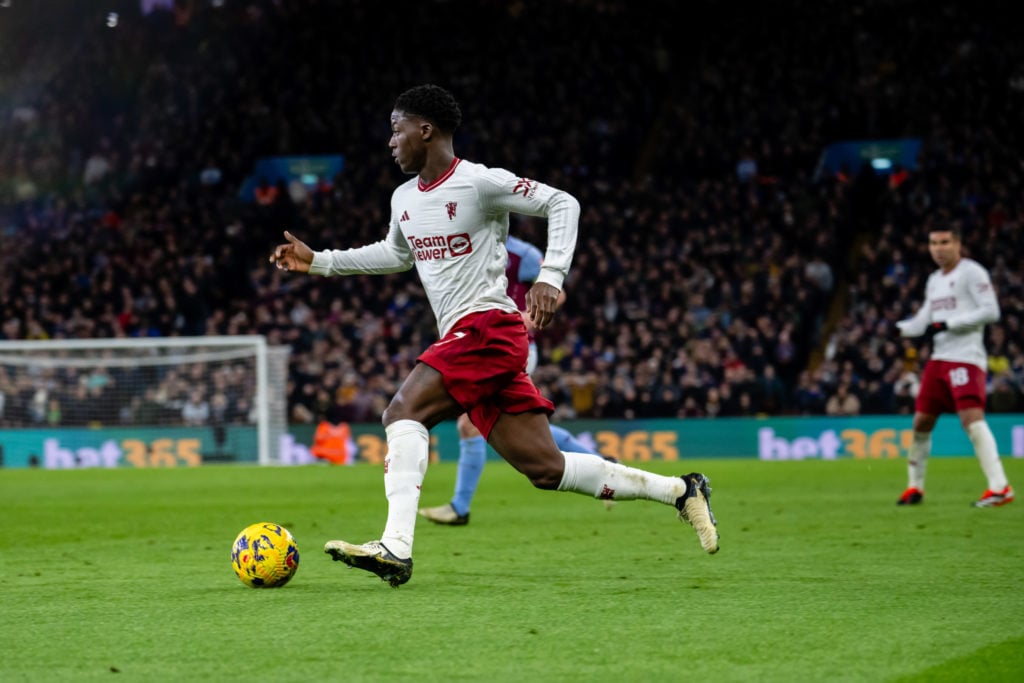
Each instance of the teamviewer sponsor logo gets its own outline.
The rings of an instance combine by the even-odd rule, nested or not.
[[[412,235],[408,236],[407,239],[412,249],[415,260],[424,261],[452,258],[472,253],[472,243],[467,232],[453,235],[434,235],[423,237]]]

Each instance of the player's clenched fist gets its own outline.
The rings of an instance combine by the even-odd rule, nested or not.
[[[289,242],[276,246],[268,261],[275,264],[277,268],[289,271],[308,272],[313,259],[313,251],[303,242],[295,237],[290,232],[284,231],[284,237]]]

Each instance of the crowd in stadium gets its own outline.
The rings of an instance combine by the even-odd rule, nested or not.
[[[764,414],[909,414],[927,344],[900,339],[892,323],[911,314],[931,270],[926,231],[954,220],[963,228],[966,252],[991,270],[1004,318],[988,329],[991,411],[1022,409],[1024,286],[1019,265],[1024,254],[1020,110],[1024,100],[1024,52],[1015,34],[977,8],[943,1],[921,13],[917,4],[789,2],[785,11],[733,18],[730,7],[707,7],[708,22],[680,27],[665,21],[659,3],[454,0],[405,8],[406,21],[390,22],[386,3],[316,1],[284,3],[252,1],[215,8],[196,2],[191,13],[164,12],[83,26],[77,43],[59,51],[23,39],[7,46],[21,72],[4,74],[0,122],[0,206],[4,267],[0,272],[0,339],[256,334],[292,347],[288,415],[295,422],[375,421],[421,351],[436,338],[435,322],[414,274],[322,279],[289,276],[269,267],[267,256],[286,228],[316,248],[357,246],[383,238],[390,192],[403,178],[387,153],[387,121],[396,93],[413,84],[437,81],[462,100],[465,123],[455,140],[459,156],[540,180],[573,193],[583,206],[576,256],[556,323],[537,337],[542,357],[533,379],[556,406],[556,418],[716,417]],[[816,174],[820,152],[830,141],[906,136],[924,140],[918,167],[898,176],[858,168],[844,174]],[[279,185],[245,202],[238,189],[261,156],[343,153],[346,168],[312,187]],[[9,425],[47,423],[34,405],[75,401],[70,393],[0,369],[0,420]],[[151,388],[173,420],[192,401],[221,404],[228,396],[214,387],[167,380]],[[520,217],[510,230],[544,249],[544,221]],[[248,420],[245,392],[232,392],[221,414]],[[131,411],[114,411],[106,421],[133,419]],[[115,382],[88,389],[97,401]]]

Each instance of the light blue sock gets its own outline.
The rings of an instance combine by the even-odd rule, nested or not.
[[[479,482],[486,459],[486,440],[481,436],[465,439],[460,439],[460,451],[454,497],[450,503],[458,514],[465,515],[469,513],[471,503]]]
[[[550,424],[550,431],[559,450],[566,452],[587,453],[600,456],[597,452],[581,443],[566,429]]]

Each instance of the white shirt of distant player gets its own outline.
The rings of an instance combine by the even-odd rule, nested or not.
[[[937,270],[930,275],[926,285],[926,301],[912,318],[896,323],[904,337],[916,337],[924,334],[930,324],[936,322],[945,322],[949,330],[935,334],[932,359],[973,364],[987,370],[987,355],[983,339],[984,325],[999,321],[1000,313],[998,301],[987,270],[973,259],[961,258],[957,265],[947,273]]]
[[[376,274],[400,272],[415,266],[436,317],[442,338],[459,319],[470,313],[494,309],[517,313],[517,308],[506,292],[507,239],[510,212],[548,218],[548,239],[543,264],[536,280],[561,289],[570,265],[575,246],[580,210],[579,203],[570,194],[539,182],[517,176],[504,169],[493,169],[457,158],[446,173],[426,187],[416,177],[396,188],[391,201],[392,214],[385,240],[354,249],[315,251],[310,273],[322,275]]]

